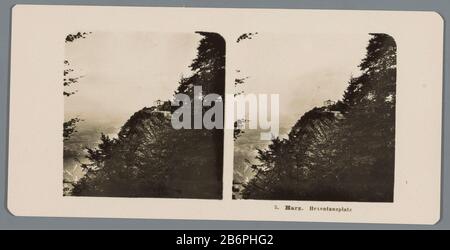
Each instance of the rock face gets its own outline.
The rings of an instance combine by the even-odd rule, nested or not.
[[[182,198],[201,198],[210,199],[221,197],[222,191],[220,152],[216,150],[221,148],[222,131],[182,130],[176,130],[172,128],[170,118],[167,112],[153,107],[138,111],[125,123],[118,135],[117,139],[102,138],[102,142],[97,149],[90,152],[92,164],[84,166],[89,169],[88,178],[83,179],[73,191],[73,195],[86,196],[149,197]]]
[[[263,164],[251,166],[257,171],[255,176],[250,182],[246,184],[242,193],[243,198],[258,199],[278,199],[282,200],[303,199],[307,197],[301,185],[311,185],[313,173],[321,167],[315,161],[316,157],[321,157],[322,153],[320,149],[328,140],[338,123],[345,118],[341,111],[335,106],[316,108],[304,114],[294,126],[288,136],[288,139],[280,140],[274,140],[267,150],[261,150],[259,154],[259,159]]]
[[[152,158],[157,164],[144,166],[148,168],[154,168],[159,165],[159,171],[163,170],[167,171],[159,177],[165,180],[165,185],[168,192],[167,196],[173,197],[198,198],[210,198],[221,193],[220,178],[222,174],[218,170],[222,164],[217,160],[222,158],[217,153],[216,149],[221,147],[220,143],[221,131],[214,130],[212,131],[188,130],[181,129],[177,130],[173,129],[170,121],[171,115],[169,111],[165,111],[154,108],[146,108],[136,113],[124,126],[122,130],[119,134],[119,138],[134,148],[129,150],[135,153],[140,162],[145,162]]]

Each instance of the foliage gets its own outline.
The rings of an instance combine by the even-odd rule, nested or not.
[[[63,84],[64,88],[63,92],[63,96],[68,97],[73,95],[77,92],[70,89],[74,84],[78,83],[82,76],[74,76],[72,75],[75,70],[71,66],[70,62],[68,60],[64,60],[64,65],[65,67],[63,73]],[[77,132],[76,128],[76,124],[82,121],[81,119],[77,118],[73,118],[63,123],[63,135],[64,141],[69,140],[73,134]],[[65,43],[69,43],[73,42],[78,39],[86,39],[87,35],[93,32],[79,32],[75,34],[70,34],[66,36]]]
[[[79,32],[72,34],[68,34],[66,37],[65,42],[68,43],[73,42],[78,39],[86,39],[86,37],[90,34],[92,34],[92,32]]]
[[[254,36],[258,34],[258,32],[253,33],[249,32],[251,33],[245,33],[239,36],[237,40],[236,39],[236,43],[239,43],[244,40],[249,39],[249,40],[253,39]]]
[[[71,76],[71,73],[72,75],[74,71],[75,70],[70,67],[70,62],[67,60],[65,60],[64,63],[65,67],[64,72],[63,85],[65,89],[64,88],[63,95],[67,97],[68,97],[76,93],[75,91],[67,89],[70,87],[74,84],[78,83],[80,78],[82,77],[78,76]]]
[[[74,133],[77,132],[76,129],[76,124],[81,121],[79,118],[73,118],[63,123],[63,136],[64,140],[69,140]]]

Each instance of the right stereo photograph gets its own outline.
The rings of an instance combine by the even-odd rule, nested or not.
[[[261,135],[261,131],[249,128],[253,118],[237,120],[234,135],[234,162],[233,199],[264,200],[378,202],[393,203],[394,197],[397,55],[397,47],[395,38],[388,34],[381,33],[343,34],[279,34],[259,32],[254,32],[242,35],[235,45],[237,53],[236,64],[239,68],[236,72],[236,96],[254,93],[279,94],[279,133],[265,139]]]

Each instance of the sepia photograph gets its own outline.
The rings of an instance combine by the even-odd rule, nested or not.
[[[201,220],[410,224],[433,224],[439,221],[441,213],[442,121],[443,20],[436,12],[200,8],[182,8],[19,5],[13,9],[8,167],[8,211],[19,216],[113,218],[176,220]],[[197,240],[208,246],[207,240],[186,234],[177,240],[183,244]]]
[[[238,54],[237,63],[240,77],[236,78],[236,94],[243,95],[250,93],[267,93],[279,95],[279,135],[272,135],[271,140],[261,140],[259,130],[249,129],[245,126],[251,119],[240,120],[242,128],[235,130],[233,199],[278,200],[335,201],[370,202],[394,202],[396,100],[397,46],[393,37],[385,33],[339,34],[281,34],[254,32],[243,37],[252,39],[238,40],[235,46]]]
[[[178,33],[137,32],[131,33],[90,31],[80,31],[66,35],[65,39],[64,84],[64,119],[63,129],[64,151],[64,196],[122,197],[177,198],[222,199],[223,153],[224,129],[174,129],[171,123],[171,118],[178,107],[171,104],[174,96],[182,94],[194,99],[193,91],[195,87],[202,87],[202,96],[212,92],[223,98],[225,86],[225,41],[219,34],[210,32]]]

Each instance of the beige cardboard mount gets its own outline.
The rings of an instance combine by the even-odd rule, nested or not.
[[[127,7],[47,6],[18,5],[13,8],[11,79],[8,193],[8,210],[16,216],[139,218],[227,220],[287,221],[422,224],[434,224],[440,219],[441,181],[441,134],[443,70],[443,20],[439,14],[432,12],[350,11],[304,10],[175,8]],[[75,30],[178,32],[210,31],[219,33],[227,40],[248,31],[298,34],[311,33],[323,34],[354,33],[388,33],[396,39],[398,50],[395,199],[393,203],[374,203],[231,200],[233,170],[233,131],[226,131],[224,163],[224,200],[64,197],[62,189],[63,167],[63,143],[61,136],[64,110],[61,77],[65,35]],[[352,212],[309,211],[311,207],[348,207]],[[275,206],[304,206],[304,211],[275,210]],[[227,76],[227,92],[234,86],[233,78]],[[233,68],[232,58],[227,58],[227,67]]]

